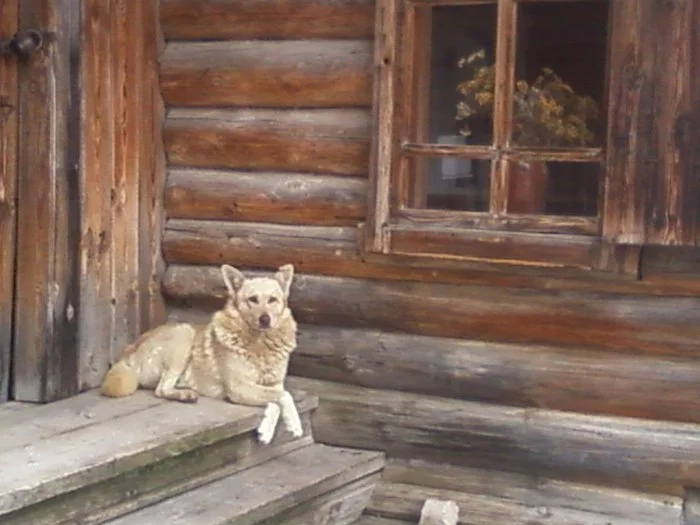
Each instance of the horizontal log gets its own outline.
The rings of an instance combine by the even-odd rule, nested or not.
[[[456,465],[523,473],[539,477],[550,477],[569,481],[682,496],[685,486],[698,486],[700,482],[700,428],[696,425],[585,415],[539,409],[514,408],[383,390],[378,390],[295,377],[289,377],[289,387],[312,392],[321,398],[312,423],[315,438],[321,443],[385,451],[390,457],[419,459]]]
[[[610,489],[510,472],[473,468],[413,459],[389,459],[382,474],[382,483],[377,490],[383,490],[382,485],[416,485],[428,488],[472,494],[536,508],[545,516],[549,508],[568,509],[596,514],[593,519],[607,518],[604,524],[620,524],[620,520],[628,520],[635,525],[666,524],[677,523],[683,506],[683,499],[669,495],[649,494],[619,489]],[[489,525],[503,523],[497,519],[483,522]],[[376,508],[376,499],[371,506]],[[474,516],[468,512],[468,518]],[[592,522],[583,521],[587,525]]]
[[[161,64],[160,84],[165,103],[170,106],[297,108],[370,107],[372,103],[372,41],[321,41],[286,42],[280,41],[173,43],[167,44]]]
[[[374,32],[374,2],[370,0],[250,0],[242,1],[220,0],[161,0],[161,23],[166,40],[260,39],[371,38]]]
[[[323,173],[366,177],[369,165],[370,114],[368,110],[351,109],[297,110],[222,110],[176,109],[168,112],[164,132],[164,142],[168,161],[172,165],[211,168],[222,168]]]
[[[426,283],[395,282],[310,275],[296,275],[290,301],[301,323],[372,328],[417,334],[516,343],[541,344],[692,358],[700,355],[700,310],[697,298],[628,296],[617,294],[500,288],[485,286],[461,286]],[[220,306],[225,290],[218,268],[171,265],[166,272],[163,284],[165,293],[173,300],[198,307],[207,308]]]
[[[299,337],[299,346],[290,364],[290,372],[299,376],[334,381],[372,388],[383,388],[423,394],[507,405],[554,409],[576,412],[700,423],[700,361],[688,359],[665,359],[654,356],[630,355],[526,345],[503,344],[305,325]],[[654,392],[653,403],[649,401],[649,392]]]
[[[296,174],[233,172],[174,168],[169,171],[165,194],[165,206],[168,218],[219,219],[237,221],[265,221],[270,223],[323,225],[327,226],[354,225],[365,216],[367,180],[332,176]],[[220,223],[224,229],[216,236],[219,245],[227,243],[221,234],[228,235],[225,229],[228,223]],[[210,226],[206,231],[207,235],[213,233]]]
[[[454,501],[460,510],[457,525],[490,525],[497,524],[520,525],[619,525],[667,525],[673,523],[680,523],[681,510],[680,505],[665,507],[662,502],[652,515],[643,516],[641,521],[627,515],[636,516],[642,513],[637,511],[638,503],[632,496],[627,503],[628,509],[621,509],[619,515],[610,515],[592,507],[596,500],[591,501],[591,508],[584,510],[571,507],[572,503],[581,505],[580,501],[564,502],[560,505],[548,502],[536,506],[532,501],[497,497],[454,490],[438,489],[411,484],[393,483],[382,483],[377,486],[365,511],[367,515],[402,519],[415,524],[421,514],[421,509],[426,499],[449,500]]]
[[[306,200],[293,207],[282,206],[270,190],[264,174],[254,175],[262,181],[260,187],[249,186],[256,195],[233,193],[223,173],[211,177],[221,181],[219,186],[209,182],[204,192],[196,177],[209,178],[201,171],[191,176],[182,174],[182,183],[172,177],[168,193],[169,217],[216,219],[234,219],[238,221],[263,220],[274,224],[254,222],[232,224],[224,221],[190,221],[170,220],[166,226],[163,249],[169,264],[193,264],[216,265],[231,261],[243,266],[273,269],[292,262],[300,272],[334,276],[406,281],[592,291],[647,295],[697,295],[687,281],[678,284],[604,279],[586,272],[567,272],[567,277],[555,273],[559,270],[551,269],[539,273],[532,267],[509,266],[508,271],[497,271],[494,266],[479,269],[474,265],[467,269],[435,269],[428,266],[414,266],[380,263],[363,258],[358,249],[358,231],[351,227],[322,227],[350,225],[352,217],[365,212],[356,212],[348,198],[353,184],[359,193],[361,182],[343,178],[349,189],[340,191],[337,177],[328,177],[328,181],[333,183],[334,193],[318,189],[318,203],[310,191]],[[230,208],[233,199],[242,199],[247,203],[245,213],[239,203],[236,209]],[[331,208],[316,208],[319,202],[326,202],[325,194],[334,201]],[[322,176],[315,175],[308,181],[325,180]],[[357,206],[364,206],[364,185],[361,200]],[[312,228],[298,225],[319,225]],[[272,180],[280,180],[275,174]],[[265,195],[261,202],[259,195]]]

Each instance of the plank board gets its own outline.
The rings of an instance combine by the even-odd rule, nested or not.
[[[80,425],[80,413],[71,417],[79,423],[73,428],[62,428],[58,423],[44,431],[39,440],[0,452],[0,463],[3,467],[3,475],[0,479],[0,509],[6,513],[89,484],[95,483],[122,473],[193,449],[221,439],[250,431],[257,427],[262,417],[262,410],[204,398],[195,404],[161,403],[133,412],[123,413],[94,425]],[[313,397],[304,396],[297,403],[301,411],[307,411],[317,402]],[[105,400],[99,404],[127,404],[131,399]],[[24,422],[28,431],[35,428],[36,421]],[[140,407],[143,400],[136,401]]]
[[[0,63],[0,246],[2,246],[2,257],[0,257],[0,404],[8,399],[10,390],[10,368],[13,330],[16,241],[16,220],[17,210],[16,206],[18,145],[18,114],[19,98],[17,61],[12,58],[1,58]],[[19,0],[5,0],[0,3],[0,34],[4,39],[18,31]]]
[[[297,505],[306,503],[359,479],[374,475],[380,471],[384,463],[383,455],[371,452],[338,449],[321,445],[311,445],[171,499],[109,522],[107,525],[142,525],[164,522],[174,525],[191,523],[194,518],[201,525],[221,525],[229,523],[265,523]],[[369,496],[368,491],[361,491],[362,496]],[[295,521],[283,522],[291,525]]]

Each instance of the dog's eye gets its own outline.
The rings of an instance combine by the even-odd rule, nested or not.
[[[279,300],[275,297],[273,296],[269,298],[268,301],[269,304],[275,303]]]
[[[258,304],[259,300],[257,296],[252,296],[248,298],[248,301],[253,304]]]

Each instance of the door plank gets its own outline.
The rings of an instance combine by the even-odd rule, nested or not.
[[[8,399],[9,391],[14,294],[16,211],[17,149],[18,116],[17,64],[14,56],[0,57],[0,250],[0,403]],[[8,38],[18,30],[18,20],[19,0],[3,0],[0,4],[0,38]]]
[[[41,51],[24,61],[19,68],[20,101],[18,191],[17,263],[14,376],[14,398],[23,401],[49,401],[74,394],[77,390],[77,359],[76,330],[78,314],[77,293],[78,288],[77,251],[79,236],[78,164],[79,160],[79,56],[78,52],[80,5],[79,0],[23,0],[20,7],[20,27],[37,28],[45,32],[44,45]]]

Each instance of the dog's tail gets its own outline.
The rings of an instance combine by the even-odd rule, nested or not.
[[[131,395],[138,389],[138,378],[136,372],[128,365],[123,361],[119,361],[113,365],[107,373],[103,381],[101,388],[101,394],[108,397],[123,397]]]

